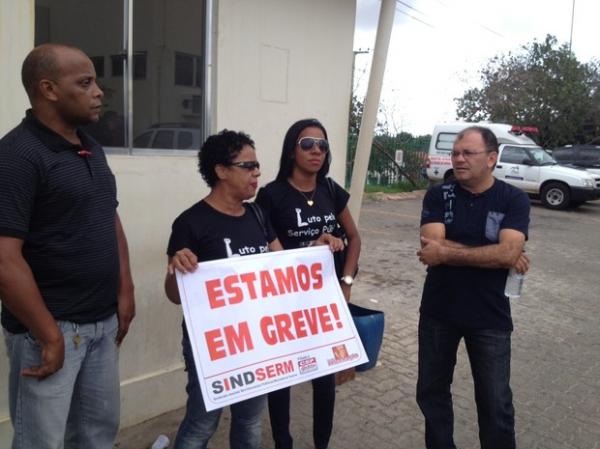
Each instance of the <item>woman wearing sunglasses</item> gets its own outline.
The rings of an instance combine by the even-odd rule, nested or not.
[[[165,293],[172,303],[181,304],[176,281],[175,270],[185,273],[194,271],[200,262],[283,249],[268,220],[260,219],[246,201],[255,195],[260,174],[260,165],[256,158],[254,143],[249,136],[241,132],[224,130],[218,134],[208,137],[198,155],[198,165],[200,173],[210,188],[210,194],[178,216],[174,222],[168,246],[168,270],[165,281]],[[206,449],[209,440],[217,429],[222,409],[206,412],[197,376],[191,346],[186,327],[183,322],[183,353],[188,377],[186,414],[180,426],[175,442],[175,449]],[[231,405],[230,449],[259,449],[261,441],[261,415],[266,402],[265,396],[260,396]],[[339,239],[321,237],[317,244],[328,244],[334,250],[343,246]]]
[[[357,270],[361,241],[355,224],[347,206],[349,195],[342,187],[326,177],[331,159],[326,129],[317,119],[304,119],[293,124],[286,133],[283,144],[279,171],[275,180],[260,190],[256,199],[268,216],[281,243],[285,249],[306,247],[323,235],[334,232],[338,223],[344,228],[348,241],[346,261],[339,276],[342,290],[348,301],[354,277]],[[316,449],[327,449],[332,429],[335,397],[335,374],[313,379],[313,438]],[[275,449],[291,449],[293,440],[289,432],[290,388],[285,388],[268,394],[269,412]]]

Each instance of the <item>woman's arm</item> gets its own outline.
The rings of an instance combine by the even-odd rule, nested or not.
[[[349,276],[353,277],[356,275],[358,268],[358,264],[361,248],[361,239],[358,230],[349,210],[346,206],[336,218],[345,231],[348,241],[348,247],[346,255],[346,259],[343,270],[343,276]],[[346,300],[349,302],[351,286],[343,283],[341,285]]]

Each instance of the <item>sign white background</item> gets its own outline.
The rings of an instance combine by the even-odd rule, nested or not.
[[[232,258],[200,263],[196,271],[188,274],[176,273],[183,310],[205,404],[208,411],[230,404],[357,365],[368,361],[336,277],[332,254],[327,245]],[[295,274],[297,289],[293,289],[294,282],[284,283],[278,273]]]

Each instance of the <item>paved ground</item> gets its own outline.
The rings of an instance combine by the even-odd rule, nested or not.
[[[513,303],[514,319],[512,381],[515,403],[518,447],[529,449],[600,449],[600,203],[596,202],[574,211],[558,212],[546,210],[538,204],[533,206],[530,239],[526,247],[534,266],[525,280],[524,295]],[[386,329],[378,366],[357,376],[355,380],[339,387],[334,428],[330,449],[423,449],[423,419],[414,401],[417,364],[417,337],[418,308],[425,271],[416,258],[420,199],[410,198],[399,201],[365,201],[360,226],[364,242],[360,276],[353,292],[353,301],[360,305],[386,311]],[[461,345],[453,387],[455,410],[455,439],[460,449],[479,447],[472,385],[465,350]],[[157,434],[165,433],[172,438],[183,413],[179,410],[120,433],[117,447],[121,449],[146,449]],[[293,431],[298,449],[311,448],[310,384],[293,387]],[[228,415],[224,414],[219,430],[210,445],[211,449],[227,448]],[[264,420],[263,449],[273,449],[268,419]]]

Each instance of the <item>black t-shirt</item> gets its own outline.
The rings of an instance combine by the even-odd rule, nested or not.
[[[464,189],[456,182],[435,186],[428,191],[424,199],[420,225],[431,223],[441,223],[445,225],[446,239],[470,246],[480,246],[498,243],[500,230],[505,229],[513,229],[522,232],[527,238],[528,234],[530,203],[526,194],[519,189],[496,179],[491,189],[479,194],[474,194]],[[449,324],[473,328],[512,330],[512,323],[509,300],[504,294],[504,289],[508,270],[461,266],[438,265],[433,267],[429,267],[422,297],[421,313]]]
[[[324,233],[332,233],[337,225],[337,217],[347,205],[349,195],[338,183],[333,182],[333,192],[331,192],[326,179],[319,179],[313,197],[311,192],[304,192],[305,196],[293,187],[286,181],[275,180],[259,190],[255,201],[262,206],[271,222],[282,245],[286,249],[305,247]],[[306,196],[314,201],[312,206],[308,205]]]
[[[84,323],[101,320],[116,312],[119,275],[119,263],[115,221],[117,203],[115,178],[107,164],[103,149],[90,137],[79,131],[82,146],[72,144],[39,122],[29,110],[23,122],[0,140],[0,235],[23,240],[22,254],[30,267],[47,308],[55,319]],[[2,311],[2,327],[13,333],[25,332],[26,328],[3,306]]]
[[[168,243],[167,254],[172,257],[179,249],[188,248],[198,257],[199,262],[268,252],[268,244],[277,238],[269,222],[265,220],[265,230],[261,225],[253,211],[245,204],[245,213],[238,217],[225,214],[216,210],[205,201],[201,200],[178,216],[172,226],[172,232]]]

